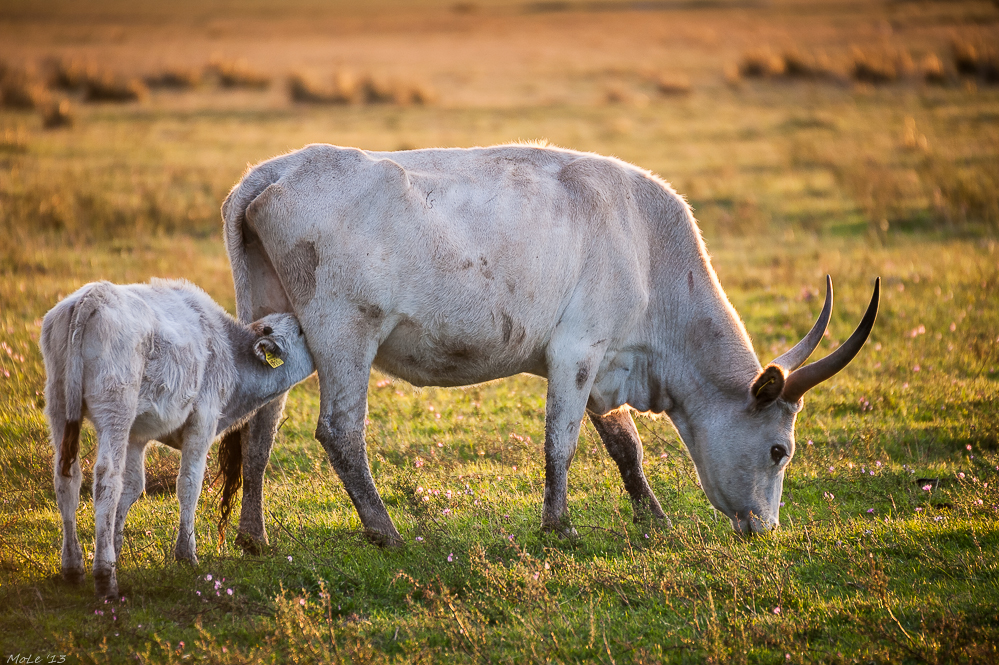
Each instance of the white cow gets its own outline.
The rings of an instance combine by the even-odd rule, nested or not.
[[[75,520],[82,477],[78,457],[81,417],[88,416],[97,432],[98,446],[94,470],[95,548],[93,570],[98,595],[117,596],[116,562],[121,549],[123,524],[128,510],[145,488],[144,460],[147,443],[154,439],[182,451],[177,491],[181,512],[175,558],[197,564],[193,518],[201,490],[209,446],[218,435],[237,426],[260,406],[282,394],[315,370],[297,319],[287,314],[274,314],[248,326],[235,321],[201,289],[185,281],[153,280],[150,284],[116,285],[106,282],[89,283],[56,305],[43,319],[41,345],[47,374],[46,411],[55,452],[54,475],[57,499],[63,522],[62,573],[68,581],[82,582],[84,569]]]
[[[506,145],[483,148],[375,152],[313,144],[252,167],[223,204],[224,230],[241,321],[290,310],[298,316],[315,358],[321,389],[321,411],[316,432],[371,537],[390,544],[401,540],[373,483],[366,456],[364,426],[369,369],[373,366],[416,385],[462,386],[525,372],[547,377],[543,529],[572,534],[567,508],[567,478],[583,416],[588,414],[620,471],[637,513],[665,516],[642,471],[642,448],[630,411],[666,414],[688,448],[708,499],[743,533],[777,526],[784,471],[795,450],[793,428],[803,393],[847,365],[867,339],[877,311],[878,285],[862,324],[851,339],[827,358],[798,370],[822,338],[832,307],[831,280],[820,318],[804,340],[764,369],[757,360],[746,330],[719,285],[689,206],[672,188],[651,173],[613,158],[542,146]],[[243,447],[245,487],[239,539],[248,549],[266,538],[261,507],[261,484],[282,402],[278,401],[256,414]]]

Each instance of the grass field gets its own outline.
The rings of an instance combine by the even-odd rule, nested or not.
[[[136,102],[86,101],[89,87],[45,88],[35,108],[13,108],[6,87],[0,112],[0,653],[48,663],[495,662],[998,662],[999,651],[999,92],[988,66],[999,39],[999,8],[990,2],[554,3],[319,3],[297,0],[279,14],[268,4],[102,2],[4,2],[0,10],[0,74],[42,86],[54,62],[80,62],[125,81],[169,71],[209,72],[183,90],[151,86]],[[822,356],[854,330],[877,275],[883,279],[882,309],[870,342],[848,369],[809,393],[797,427],[798,450],[785,482],[781,529],[764,537],[740,539],[706,501],[684,448],[667,420],[636,419],[645,444],[646,475],[673,523],[667,531],[635,523],[617,471],[587,422],[570,475],[570,510],[581,537],[573,542],[539,533],[543,481],[544,381],[524,376],[464,389],[417,389],[374,373],[370,382],[368,444],[375,480],[407,545],[391,552],[365,543],[356,513],[313,436],[319,393],[314,378],[293,390],[267,475],[264,500],[271,547],[260,556],[248,556],[214,536],[216,488],[206,487],[198,517],[199,567],[175,564],[177,454],[154,445],[147,461],[147,491],[129,514],[119,574],[124,599],[108,603],[59,580],[60,524],[54,496],[38,337],[42,315],[88,280],[143,281],[152,276],[189,278],[233,311],[232,285],[220,237],[219,205],[248,164],[317,140],[380,150],[543,139],[570,148],[612,154],[657,172],[688,197],[705,233],[715,268],[765,363],[805,334],[817,314],[825,273],[836,283],[836,309]],[[294,74],[330,87],[347,76],[421,88],[426,100],[314,104],[291,101],[286,81]],[[94,434],[84,430],[80,542],[92,553]],[[795,52],[825,63],[821,75],[753,74],[749,61]],[[270,85],[225,87],[219,62],[239,63]],[[71,125],[46,129],[44,103],[68,101]],[[971,72],[956,55],[970,43],[983,65]],[[890,60],[895,77],[868,81],[866,71]],[[943,62],[940,80],[927,75],[930,54]]]

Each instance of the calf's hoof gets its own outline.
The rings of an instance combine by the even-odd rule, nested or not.
[[[74,585],[81,585],[85,580],[85,572],[83,568],[64,568],[61,572],[63,580],[68,583]]]
[[[109,598],[114,598],[118,596],[119,590],[115,572],[101,572],[95,571],[94,575],[95,585],[95,593],[98,597]]]
[[[182,553],[176,550],[174,554],[176,561],[188,564],[195,567],[199,564],[196,554],[192,553]]]

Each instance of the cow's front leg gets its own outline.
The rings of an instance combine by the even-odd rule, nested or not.
[[[180,507],[179,531],[174,553],[175,559],[197,565],[195,529],[195,514],[202,487],[208,453],[217,425],[217,420],[202,417],[195,412],[185,427],[181,450],[181,462],[177,482],[177,494]]]
[[[235,543],[248,553],[257,554],[262,546],[269,544],[264,522],[262,493],[263,487],[263,480],[287,397],[286,393],[262,407],[244,427],[241,433],[243,492],[237,537]]]
[[[658,519],[665,521],[666,517],[645,476],[642,465],[643,453],[642,444],[631,415],[625,407],[601,416],[589,411],[590,419],[601,438],[611,458],[616,462],[626,489],[631,497],[636,522],[646,519],[649,514]]]
[[[545,435],[545,455],[546,467],[542,529],[572,537],[577,535],[569,517],[567,501],[568,472],[576,450],[581,423],[590,391],[594,381],[598,356],[592,352],[588,355],[566,353],[561,356],[549,361]]]
[[[364,433],[364,422],[367,410],[367,388],[371,365],[378,345],[372,340],[364,340],[356,330],[340,332],[329,330],[325,338],[331,342],[330,348],[320,349],[313,348],[320,386],[321,401],[319,422],[316,431],[316,437],[323,446],[334,469],[340,478],[360,518],[368,537],[377,544],[391,546],[400,545],[402,540],[387,511],[374,483],[368,463]],[[333,345],[354,342],[352,349]]]

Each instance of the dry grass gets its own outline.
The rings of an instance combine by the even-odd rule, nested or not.
[[[72,126],[74,119],[72,107],[69,101],[65,99],[51,102],[42,109],[42,123],[44,128],[49,129],[53,129]]]
[[[24,67],[53,55],[65,60],[63,89],[77,112],[71,127],[43,132],[39,111],[0,109],[0,335],[0,457],[0,631],[7,646],[92,662],[606,662],[991,662],[999,639],[995,623],[997,527],[997,255],[999,226],[999,89],[987,85],[977,63],[962,85],[924,85],[935,52],[953,82],[952,37],[986,45],[999,31],[989,3],[763,3],[754,7],[630,11],[584,11],[587,3],[568,3],[558,12],[478,0],[475,11],[397,0],[384,12],[338,0],[269,6],[247,3],[237,18],[214,5],[177,1],[198,19],[173,16],[177,5],[121,2],[113,25],[96,13],[105,3],[62,3],[51,17],[42,1],[21,4],[17,22],[0,20],[0,58]],[[650,480],[674,519],[674,530],[646,538],[592,429],[585,431],[573,465],[572,504],[580,541],[547,540],[536,531],[543,481],[544,381],[526,376],[460,390],[415,389],[373,376],[369,404],[369,453],[377,484],[410,544],[398,552],[377,551],[360,539],[356,512],[313,437],[319,395],[314,381],[295,390],[272,458],[265,492],[272,551],[246,558],[227,544],[214,548],[213,494],[206,491],[198,515],[200,569],[174,565],[176,453],[161,449],[150,453],[148,494],[132,509],[121,567],[127,598],[115,618],[91,593],[57,583],[59,530],[44,423],[37,320],[59,298],[92,278],[134,283],[155,276],[192,278],[232,309],[232,283],[219,235],[219,204],[248,164],[318,140],[373,149],[477,145],[543,138],[562,146],[617,156],[661,174],[689,199],[707,237],[716,270],[766,360],[805,333],[818,305],[810,296],[828,272],[836,278],[837,304],[830,336],[839,341],[853,328],[875,273],[883,276],[883,307],[872,341],[846,371],[811,394],[798,423],[800,447],[785,486],[784,529],[770,537],[744,542],[712,514],[687,457],[665,419],[639,422]],[[385,81],[427,81],[445,102],[401,107],[397,91],[378,104],[297,104],[286,87],[221,89],[214,73],[188,94],[156,90],[140,105],[79,105],[89,61],[127,78],[164,70],[163,62],[200,71],[213,52],[245,58],[274,81],[304,71],[302,91],[322,96],[340,85],[329,72],[376,72]],[[890,85],[848,85],[852,45],[913,53],[914,71]],[[737,72],[742,53],[770,43],[784,73],[751,81]],[[668,97],[656,92],[657,71],[688,78],[694,94]],[[93,501],[83,497],[80,535],[90,548]],[[209,572],[235,590],[215,597]],[[912,482],[919,477],[940,479],[931,495]],[[818,55],[827,54],[837,75],[826,77]],[[608,106],[603,93],[620,85],[618,102]],[[91,431],[82,450],[93,464]],[[425,501],[416,488],[440,490]]]

